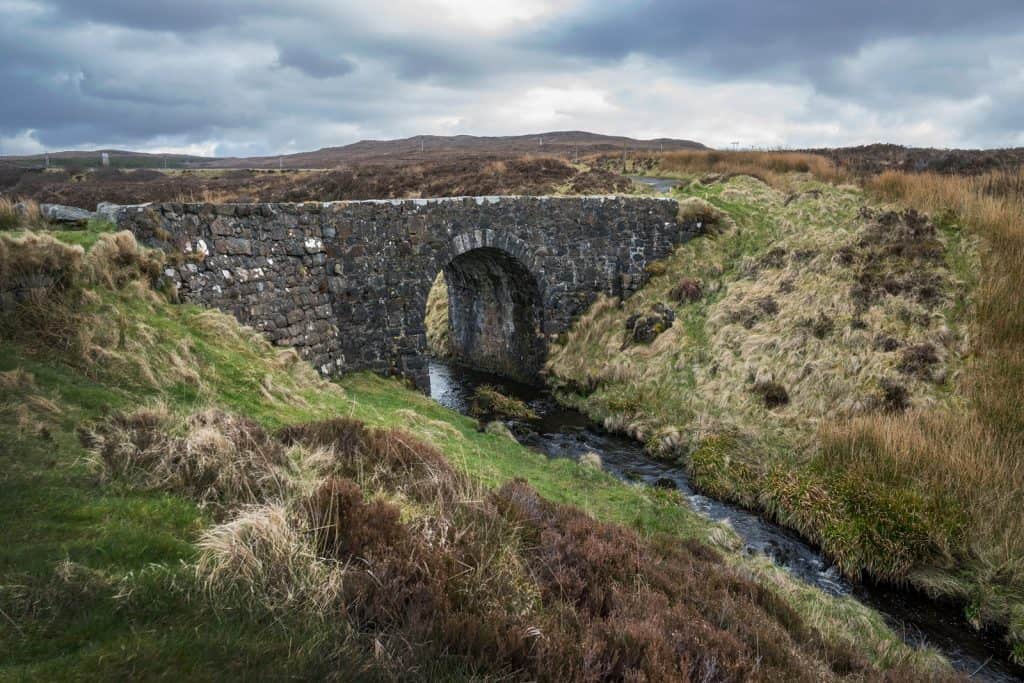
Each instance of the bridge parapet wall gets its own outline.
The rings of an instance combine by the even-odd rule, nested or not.
[[[665,199],[628,197],[462,197],[458,198],[287,204],[157,204],[117,210],[118,227],[131,230],[143,243],[180,255],[165,273],[177,283],[182,299],[227,311],[277,344],[293,346],[327,376],[358,370],[403,374],[422,384],[426,377],[425,300],[436,274],[458,256],[482,248],[498,249],[517,260],[536,278],[542,306],[544,335],[550,338],[568,329],[574,317],[586,309],[599,293],[626,297],[647,281],[646,265],[669,254],[676,245],[702,232],[700,222],[677,223],[677,202]]]

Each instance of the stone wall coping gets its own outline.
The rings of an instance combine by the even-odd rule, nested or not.
[[[299,207],[311,205],[322,207],[357,205],[387,205],[398,206],[402,205],[423,206],[435,204],[460,203],[471,200],[479,205],[488,204],[495,204],[505,201],[536,200],[543,201],[567,201],[596,200],[600,202],[622,200],[649,200],[669,202],[677,202],[676,198],[664,196],[606,194],[602,195],[503,195],[463,196],[420,198],[401,198],[323,201],[287,202],[224,202],[212,204],[216,206],[292,206]],[[177,202],[153,202],[140,204],[120,205],[105,202],[108,211],[131,210],[141,211],[150,207],[172,204]],[[186,202],[186,204],[206,204],[206,202]]]

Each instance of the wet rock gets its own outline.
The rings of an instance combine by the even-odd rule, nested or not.
[[[635,344],[649,344],[663,332],[672,326],[675,319],[675,311],[659,302],[653,305],[647,314],[633,314],[626,321],[626,340],[622,348]]]
[[[788,566],[792,561],[792,555],[789,549],[784,547],[774,540],[769,540],[763,548],[763,552],[775,562],[781,566]]]
[[[678,484],[672,479],[668,477],[663,476],[656,479],[652,484],[654,487],[669,490],[674,490],[678,489]]]

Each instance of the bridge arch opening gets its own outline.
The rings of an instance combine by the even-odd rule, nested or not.
[[[491,247],[479,247],[456,255],[443,268],[428,299],[428,333],[431,349],[461,364],[531,383],[537,383],[546,355],[546,347],[543,336],[543,310],[541,292],[537,279],[520,260],[502,249]]]

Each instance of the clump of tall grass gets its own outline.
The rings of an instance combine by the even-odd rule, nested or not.
[[[882,199],[907,204],[950,217],[983,239],[980,279],[973,301],[975,314],[973,356],[957,385],[968,401],[967,408],[917,411],[904,415],[879,414],[845,423],[823,431],[823,455],[837,468],[854,471],[867,478],[889,481],[909,481],[915,489],[945,493],[969,518],[965,547],[960,550],[968,567],[971,607],[979,622],[994,621],[1006,624],[1024,589],[1024,461],[1024,347],[1024,196],[1015,190],[1021,186],[1020,173],[997,172],[973,177],[887,172],[865,181],[868,189]],[[1024,642],[1017,641],[1015,655],[1024,662]],[[1018,597],[1007,601],[1007,592]]]
[[[272,438],[254,421],[213,409],[192,414],[181,425],[166,408],[158,406],[126,414],[116,414],[92,429],[81,432],[83,441],[94,454],[103,479],[123,481],[142,489],[182,493],[201,502],[223,504],[255,503],[282,498],[287,491],[294,468],[283,445]]]
[[[16,201],[6,197],[0,197],[0,231],[5,230],[30,229],[34,230],[46,227],[47,223],[40,210],[38,202],[31,200]]]
[[[393,488],[400,487],[406,496],[421,501],[452,500],[468,487],[468,481],[464,474],[454,468],[439,450],[403,430],[397,429],[385,430],[368,428],[360,421],[344,417],[284,427],[277,435],[285,444],[298,444],[317,449],[326,449],[330,456],[317,459],[312,465],[319,476],[353,478],[379,486]]]
[[[426,307],[425,324],[428,348],[432,354],[439,358],[449,358],[453,353],[450,329],[448,302],[448,290],[443,271],[438,273],[428,295]]]

